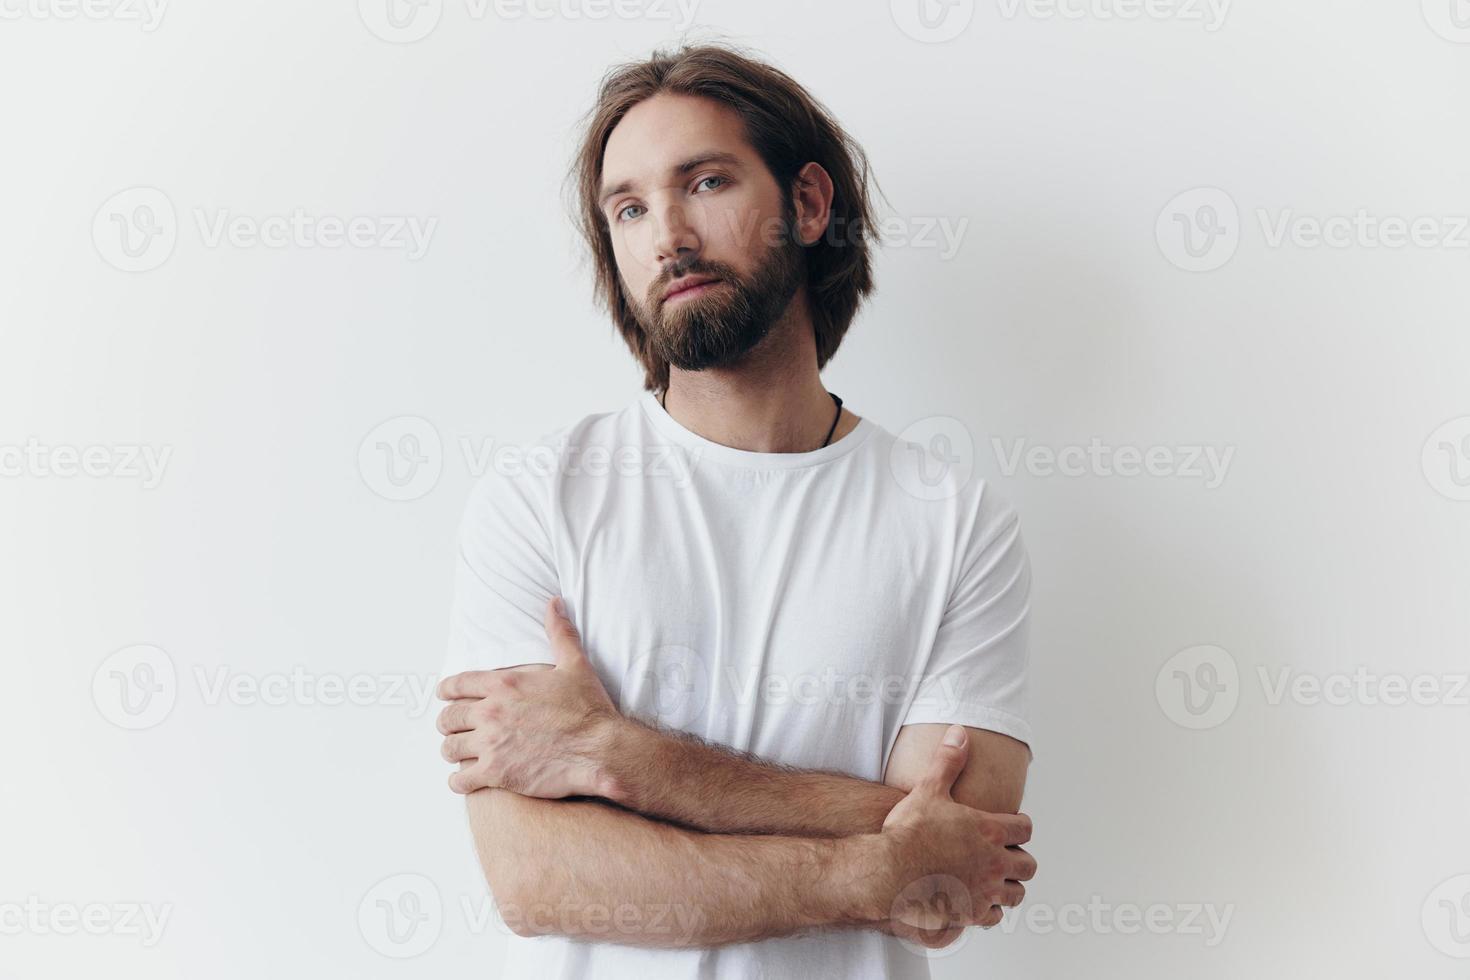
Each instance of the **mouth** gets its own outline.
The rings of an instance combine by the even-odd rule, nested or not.
[[[675,281],[664,294],[664,301],[668,302],[677,298],[693,298],[706,292],[723,281],[714,277],[694,276]]]

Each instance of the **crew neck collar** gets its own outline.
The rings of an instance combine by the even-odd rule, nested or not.
[[[644,411],[656,429],[664,436],[684,448],[698,453],[700,458],[751,469],[796,469],[820,464],[845,456],[860,446],[871,434],[873,426],[866,417],[860,417],[852,430],[828,445],[811,451],[790,453],[755,452],[730,447],[708,440],[682,425],[665,410],[653,392],[645,390],[639,399]]]

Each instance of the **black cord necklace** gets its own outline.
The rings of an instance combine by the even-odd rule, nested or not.
[[[828,392],[835,404],[836,409],[831,426],[820,448],[825,448],[829,443],[840,420],[843,401],[836,393]],[[667,389],[666,387],[660,396],[660,404],[667,413],[666,403]]]

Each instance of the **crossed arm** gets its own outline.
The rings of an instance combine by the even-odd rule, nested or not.
[[[554,664],[457,675],[441,684],[440,696],[450,702],[439,718],[446,758],[460,763],[450,787],[468,796],[471,825],[484,871],[506,923],[520,935],[556,934],[643,946],[698,947],[764,939],[823,928],[876,928],[932,945],[944,945],[968,924],[994,925],[1003,906],[1018,904],[1036,863],[1020,846],[1030,839],[1030,820],[1017,814],[1030,752],[1024,744],[997,733],[937,725],[907,726],[894,746],[885,783],[775,765],[685,735],[652,729],[618,714],[583,654],[574,628],[553,603],[545,622]]]

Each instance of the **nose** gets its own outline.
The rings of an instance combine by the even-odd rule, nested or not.
[[[658,212],[657,225],[654,241],[654,258],[656,266],[661,267],[672,262],[687,259],[699,251],[700,240],[696,229],[685,206],[678,202],[671,202]]]

